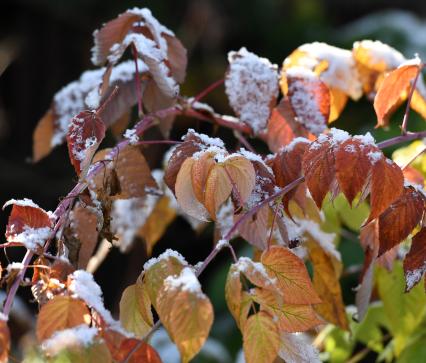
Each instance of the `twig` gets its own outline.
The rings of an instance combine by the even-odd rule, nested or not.
[[[423,67],[423,65],[419,65],[418,68],[417,72],[412,85],[411,84],[411,89],[408,97],[405,111],[402,124],[401,127],[401,131],[402,135],[406,135],[407,133],[407,128],[408,120],[410,112],[410,107],[413,95],[416,88],[416,85],[420,74]]]
[[[256,153],[256,151],[251,145],[248,141],[240,132],[235,130],[234,133],[234,134],[238,141],[240,141],[242,145],[243,144],[246,149],[254,153]]]
[[[216,81],[203,90],[197,95],[194,97],[191,103],[191,106],[195,103],[199,101],[215,89],[224,83],[224,79],[221,79]]]
[[[103,239],[100,244],[94,256],[91,257],[88,263],[86,270],[91,273],[93,274],[102,263],[108,255],[112,248],[111,249],[111,244],[105,239]]]
[[[401,135],[381,142],[376,145],[381,149],[396,145],[397,144],[418,139],[425,138],[426,136],[426,131],[423,131],[419,132],[408,132],[404,135]]]

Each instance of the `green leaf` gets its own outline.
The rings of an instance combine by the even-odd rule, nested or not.
[[[397,360],[397,363],[403,363],[422,362],[426,362],[426,330],[423,335],[412,343],[407,346],[402,352],[400,356]]]

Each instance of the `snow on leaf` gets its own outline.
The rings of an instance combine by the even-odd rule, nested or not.
[[[411,247],[409,252],[406,256],[403,263],[404,270],[406,283],[406,292],[410,291],[422,278],[426,271],[426,228],[423,227],[413,238]]]
[[[291,105],[296,115],[295,120],[300,123],[310,132],[316,136],[326,129],[329,117],[330,109],[330,93],[328,88],[313,71],[300,67],[294,67],[288,69],[285,74],[288,90],[287,95]]]
[[[278,83],[277,66],[270,63],[266,58],[262,58],[246,50],[246,48],[242,48],[238,51],[233,51],[228,53],[229,68],[225,81],[225,88],[230,104],[241,120],[250,126],[256,134],[266,128],[269,117],[278,95]]]
[[[71,121],[67,134],[67,141],[70,160],[76,171],[77,175],[82,174],[84,177],[87,172],[92,159],[98,147],[105,136],[105,125],[101,119],[92,111],[83,111],[74,117]]]
[[[272,246],[271,248],[263,253],[261,257],[261,261],[269,277],[277,280],[277,285],[283,296],[284,302],[290,304],[316,304],[321,302],[321,301],[314,289],[305,266],[301,259],[284,247]]]
[[[46,240],[50,237],[52,224],[50,219],[50,215],[31,200],[27,199],[19,200],[12,199],[4,204],[3,209],[9,205],[13,205],[9,218],[5,233],[7,241],[11,243],[20,243],[29,249],[34,249],[39,246],[42,246]]]
[[[278,355],[287,363],[320,363],[319,353],[315,347],[302,335],[298,334],[281,333],[280,336],[281,341],[279,350]]]

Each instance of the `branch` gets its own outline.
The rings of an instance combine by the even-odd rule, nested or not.
[[[203,90],[197,95],[195,96],[191,102],[191,106],[195,103],[199,101],[214,90],[215,89],[224,83],[224,79],[222,79],[215,81],[215,82]]]
[[[404,135],[398,136],[381,142],[376,145],[381,149],[396,145],[404,142],[411,141],[418,139],[421,139],[426,137],[426,131],[423,131],[419,132],[408,132]]]

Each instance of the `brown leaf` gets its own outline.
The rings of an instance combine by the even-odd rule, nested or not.
[[[379,217],[379,239],[380,241],[379,256],[392,248],[405,239],[420,222],[424,212],[425,203],[422,194],[411,187],[407,187],[403,192],[402,195],[385,210]]]
[[[9,354],[11,341],[10,340],[10,334],[9,329],[5,320],[1,319],[0,322],[0,362],[3,363],[7,363]]]
[[[406,256],[403,264],[406,282],[406,292],[410,291],[422,278],[426,271],[426,228],[424,227],[413,237],[411,247],[409,252]]]
[[[351,205],[358,192],[359,194],[365,187],[370,175],[372,167],[372,162],[369,156],[369,153],[377,152],[381,153],[379,149],[371,145],[368,145],[357,139],[351,138],[342,143],[335,152],[335,164],[337,180],[340,188]]]
[[[250,218],[245,219],[238,227],[238,231],[242,238],[246,240],[251,244],[261,250],[264,250],[267,246],[267,240],[269,233],[268,223],[268,219],[270,215],[270,207],[267,205],[265,205]],[[245,215],[243,214],[241,215],[234,215],[234,224]]]
[[[120,185],[121,192],[118,198],[129,199],[127,198],[143,197],[150,192],[155,192],[159,190],[159,188],[151,173],[149,166],[144,157],[137,147],[131,146],[129,145],[120,151],[115,166],[115,170],[117,174]]]
[[[420,61],[416,64],[412,63],[400,66],[386,75],[378,90],[374,100],[374,108],[378,119],[377,126],[387,126],[389,123],[389,118],[400,104],[405,97],[411,82],[419,71]]]
[[[371,196],[370,200],[371,204],[371,211],[367,223],[373,219],[378,217],[384,211],[400,196],[403,191],[404,178],[401,170],[399,166],[391,160],[386,158],[382,154],[382,157],[374,163],[372,171],[371,188]]]
[[[38,317],[36,330],[37,338],[40,342],[51,337],[56,331],[72,328],[82,324],[90,324],[91,319],[90,316],[90,312],[86,305],[82,300],[73,298],[69,296],[55,296],[54,298],[42,306]]]
[[[250,316],[244,327],[243,334],[243,347],[245,359],[247,363],[256,363],[260,362],[265,363],[272,363],[277,356],[280,340],[278,329],[270,314],[264,311],[259,312]]]
[[[330,93],[328,88],[315,73],[303,68],[296,67],[294,68],[289,68],[286,72],[288,91],[287,95],[291,105],[296,115],[296,120],[304,126],[311,133],[318,135],[326,129],[328,123],[330,111]]]
[[[187,62],[187,51],[179,39],[175,37],[168,34],[163,34],[163,37],[166,39],[168,52],[168,58],[170,66],[171,71],[175,80],[179,83],[183,83],[185,79],[186,74]]]
[[[330,141],[326,140],[322,142],[315,141],[305,153],[302,162],[302,167],[307,185],[312,196],[319,209],[321,208],[323,200],[333,184],[335,177],[335,160],[332,145]]]
[[[81,172],[84,177],[93,157],[98,147],[105,136],[105,125],[101,119],[92,111],[83,111],[72,119],[67,134],[67,141],[70,160],[76,171],[78,176]]]
[[[322,321],[318,319],[311,305],[307,304],[306,305],[298,304],[284,304],[282,296],[272,291],[261,289],[255,289],[254,295],[254,299],[261,307],[261,309],[266,311],[278,319],[278,326],[280,331],[289,332],[302,332],[313,328],[322,323]]]
[[[51,108],[46,113],[40,120],[36,127],[33,134],[33,162],[37,162],[49,154],[52,149],[51,139],[52,139],[54,131],[54,124],[55,116]]]
[[[277,246],[273,246],[262,254],[261,261],[270,277],[277,280],[277,284],[283,296],[284,302],[290,304],[316,304],[321,302],[321,301],[314,289],[305,266],[301,259],[284,247]]]

